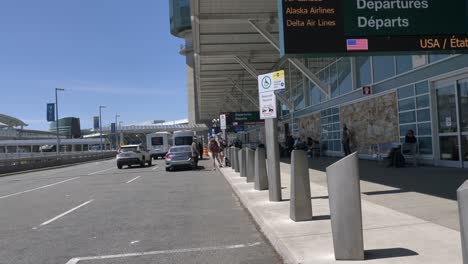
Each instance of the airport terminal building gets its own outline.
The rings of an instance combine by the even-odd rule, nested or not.
[[[344,57],[296,58],[285,58],[280,56],[278,2],[274,0],[247,1],[243,0],[171,0],[171,33],[186,40],[179,53],[187,56],[187,76],[189,104],[189,123],[208,123],[222,112],[233,111],[258,111],[258,100],[257,75],[278,70],[285,70],[287,92],[278,98],[278,133],[280,142],[284,142],[287,135],[291,134],[304,140],[309,137],[319,142],[324,154],[334,156],[342,155],[341,134],[342,127],[345,123],[351,132],[351,148],[358,151],[362,157],[372,158],[378,145],[402,142],[408,130],[415,131],[419,147],[418,151],[424,162],[435,166],[468,167],[468,55],[451,54]],[[251,129],[249,141],[263,141],[263,127]]]

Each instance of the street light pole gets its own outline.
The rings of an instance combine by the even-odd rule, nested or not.
[[[101,109],[104,108],[106,108],[106,106],[101,106],[100,104],[99,109],[99,120],[100,136],[100,149],[102,153],[103,151],[103,147],[102,130],[102,113]]]
[[[56,116],[55,120],[56,126],[56,131],[57,141],[56,150],[57,156],[60,156],[60,143],[59,128],[59,124],[58,107],[58,91],[63,91],[66,89],[60,88],[55,88],[55,104]]]
[[[115,146],[117,151],[119,146],[118,141],[118,131],[117,124],[118,126],[117,119],[119,116],[120,118],[120,115],[115,115]]]

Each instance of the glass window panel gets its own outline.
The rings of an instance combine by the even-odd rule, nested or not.
[[[333,123],[333,130],[335,131],[339,131],[340,129],[340,124],[339,123],[335,123],[334,125]]]
[[[421,110],[417,111],[417,118],[418,122],[428,121],[432,120],[430,118],[430,110],[428,109],[424,109],[426,110]]]
[[[401,113],[399,115],[399,119],[401,124],[407,123],[411,123],[416,121],[416,119],[415,112],[413,111],[409,112]]]
[[[414,98],[411,98],[402,100],[398,101],[399,111],[404,111],[411,110],[415,109],[415,103]]]
[[[335,122],[339,122],[339,116],[338,115],[334,115],[333,118],[333,120],[331,121]]]
[[[437,96],[438,119],[439,123],[438,125],[440,133],[458,132],[457,119],[456,103],[455,88],[452,84],[444,87],[439,88],[436,90]]]
[[[331,109],[330,108],[326,110],[326,114],[327,116],[331,115]]]
[[[335,108],[337,107],[333,108],[332,109],[332,114],[338,114],[339,112],[339,108]]]
[[[432,147],[432,137],[419,137],[418,139],[419,149],[419,153],[423,155],[431,155],[433,154]]]
[[[330,116],[328,118],[328,123],[332,123],[333,122],[333,118],[334,117]]]
[[[356,57],[357,80],[357,87],[361,87],[366,85],[371,84],[371,68],[370,57]]]
[[[338,64],[334,63],[328,67],[329,69],[330,75],[330,79],[331,93],[332,97],[335,97],[339,95],[339,92],[337,82],[338,76],[337,69],[337,65]]]
[[[439,139],[440,155],[440,159],[443,160],[449,160],[458,161],[460,160],[459,156],[458,141],[458,137],[456,136],[440,136]]]
[[[322,117],[326,115],[326,110],[322,110],[321,113],[321,115]]]
[[[398,98],[401,99],[409,97],[414,96],[414,88],[411,84],[410,86],[403,87],[398,89]]]
[[[414,131],[416,131],[416,124],[410,124],[408,125],[400,125],[400,136],[403,136],[404,137],[410,129]]]
[[[409,71],[410,69],[411,71],[413,67],[412,60],[412,56],[406,55],[402,56],[396,56],[396,64],[397,74],[403,73]]]
[[[461,131],[463,132],[467,132],[468,130],[468,80],[464,80],[459,82],[459,89],[460,111],[460,115]]]
[[[422,124],[418,124],[418,134],[419,136],[426,135],[432,135],[432,132],[431,123],[420,123]]]
[[[416,98],[417,106],[417,108],[422,108],[429,107],[430,102],[429,101],[429,95],[422,95],[424,96],[420,96]]]
[[[351,65],[350,60],[349,58],[343,58],[337,63],[338,67],[337,66],[338,72],[338,78],[337,82],[338,84],[339,94],[342,95],[352,91]]]
[[[449,55],[437,54],[433,54],[435,55],[429,55],[429,63],[433,63],[442,59],[449,57]]]
[[[341,143],[338,139],[338,141],[334,141],[334,147],[335,145],[334,150],[337,151],[341,151]]]
[[[374,83],[391,77],[395,75],[394,58],[393,56],[374,56],[373,59]]]
[[[424,82],[417,83],[415,86],[416,90],[416,94],[418,95],[422,94],[429,93],[429,89],[428,82],[424,81]]]

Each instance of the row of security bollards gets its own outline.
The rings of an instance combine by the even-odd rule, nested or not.
[[[249,148],[244,148],[230,147],[228,151],[227,157],[229,157],[231,167],[237,172],[240,173],[240,177],[246,177],[247,182],[254,182],[256,190],[268,190],[268,181],[266,165],[265,152],[265,148],[257,148],[255,151]]]
[[[327,176],[329,195],[330,210],[335,257],[338,260],[364,260],[364,254],[361,201],[359,180],[360,182],[357,152],[353,153],[330,166],[326,170]],[[306,152],[302,150],[293,150],[291,158],[291,183],[290,218],[294,221],[304,221],[313,219],[308,161]],[[232,168],[235,172],[239,172],[241,177],[246,177],[247,182],[254,182],[254,186],[255,190],[265,190],[269,189],[266,162],[266,153],[264,148],[257,148],[255,151],[249,148],[241,148],[231,147],[228,155]]]
[[[335,257],[336,260],[364,260],[364,255],[363,236],[359,170],[357,153],[353,153],[326,168],[329,198],[329,202]],[[302,150],[293,150],[291,157],[291,188],[290,211],[290,218],[295,221],[304,221],[313,219],[311,199],[310,182],[308,161],[306,152]]]

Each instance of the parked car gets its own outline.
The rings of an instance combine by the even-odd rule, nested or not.
[[[169,149],[169,151],[165,157],[166,171],[168,171],[172,170],[176,168],[184,167],[187,168],[196,169],[194,160],[192,159],[191,152],[191,146],[174,146]]]
[[[143,167],[147,163],[150,167],[152,164],[152,160],[148,151],[144,145],[125,145],[120,148],[117,154],[117,166],[120,170],[125,164],[129,167],[132,165],[137,164]]]

